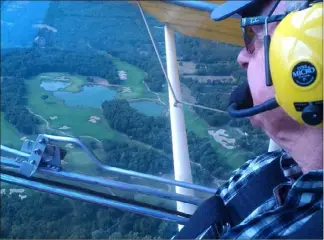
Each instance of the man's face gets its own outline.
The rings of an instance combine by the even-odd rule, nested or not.
[[[254,103],[254,105],[258,105],[275,96],[275,92],[273,87],[267,87],[265,77],[265,63],[263,37],[264,36],[263,27],[258,26],[254,28],[255,32],[258,36],[254,42],[255,50],[251,55],[244,47],[240,53],[237,60],[241,67],[245,68],[247,71],[247,76],[249,85]],[[296,122],[291,119],[281,108],[276,108],[276,109],[256,115],[250,118],[251,124],[255,127],[260,127],[272,138],[276,139],[282,137],[278,135],[282,129],[288,129],[291,127],[298,127]],[[277,7],[275,12],[272,14],[279,14],[284,13],[285,7],[285,2],[281,2]],[[277,24],[273,23],[269,25],[269,32],[271,36]],[[272,6],[271,4],[263,9],[263,13],[269,12],[269,8]]]

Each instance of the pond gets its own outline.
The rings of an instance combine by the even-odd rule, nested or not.
[[[75,93],[70,92],[66,91],[57,91],[53,93],[58,99],[64,100],[65,104],[68,106],[74,106],[72,107],[78,106],[91,107],[100,108],[102,103],[106,100],[112,100],[115,96],[117,92],[118,91],[102,86],[94,85],[96,86],[84,86],[82,91]]]
[[[63,89],[70,85],[71,84],[70,82],[56,81],[44,81],[40,84],[40,88],[41,87],[48,91],[57,91],[61,89]]]
[[[148,116],[161,116],[163,111],[166,110],[166,107],[155,102],[151,101],[135,101],[137,102],[132,102],[131,101],[130,106],[136,109],[144,114]]]

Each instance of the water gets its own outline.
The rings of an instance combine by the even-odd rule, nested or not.
[[[56,81],[43,81],[40,86],[41,87],[48,91],[57,91],[61,89],[63,89],[70,85],[71,84],[70,82]]]
[[[137,101],[139,102],[134,102],[130,103],[131,107],[135,108],[136,109],[144,114],[148,116],[161,116],[162,112],[165,110],[165,106],[161,105],[151,101]]]
[[[64,91],[57,91],[53,93],[58,99],[64,100],[66,105],[69,106],[75,107],[79,106],[92,107],[100,108],[102,103],[106,100],[112,100],[115,96],[117,92],[118,91],[102,86],[84,86],[82,91],[75,93]]]
[[[45,18],[49,5],[49,1],[6,1],[2,3],[1,14],[1,48],[20,47],[28,47],[32,46],[34,40],[38,33],[39,29],[36,28],[32,25],[43,23],[43,19]]]

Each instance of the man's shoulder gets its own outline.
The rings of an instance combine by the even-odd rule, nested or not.
[[[267,152],[251,159],[247,161],[239,168],[233,171],[228,181],[221,186],[217,191],[216,194],[221,196],[225,203],[232,199],[240,188],[245,185],[248,181],[260,171],[265,168],[274,161],[279,161],[283,156],[287,154],[285,151],[280,149],[272,152]]]

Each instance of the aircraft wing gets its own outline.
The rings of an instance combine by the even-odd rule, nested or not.
[[[222,42],[235,45],[244,46],[240,24],[240,20],[239,16],[230,18],[219,22],[213,21],[210,16],[214,8],[225,1],[140,1],[142,7],[145,12],[148,13],[163,23],[168,24],[177,31],[185,35],[195,37]],[[130,1],[134,4],[137,4],[137,1]]]

